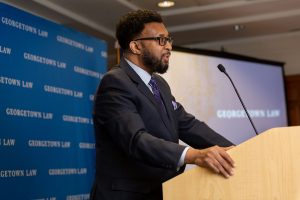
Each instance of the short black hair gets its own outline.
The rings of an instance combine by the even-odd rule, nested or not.
[[[119,44],[123,50],[127,50],[129,47],[129,43],[137,36],[142,32],[146,23],[154,22],[163,23],[163,21],[161,15],[155,11],[151,10],[136,10],[138,11],[134,11],[130,12],[122,17],[121,18],[117,25],[116,30],[116,36]]]

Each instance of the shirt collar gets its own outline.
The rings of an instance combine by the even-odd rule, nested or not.
[[[125,58],[125,59],[130,66],[138,75],[147,86],[150,81],[151,77],[151,76],[148,72],[141,68],[136,65],[128,60],[128,59]]]

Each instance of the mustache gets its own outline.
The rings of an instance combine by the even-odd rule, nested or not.
[[[169,51],[163,54],[163,56],[167,56],[165,55],[170,56],[171,56],[171,52]]]

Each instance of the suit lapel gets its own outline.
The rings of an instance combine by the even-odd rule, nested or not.
[[[120,66],[124,69],[127,74],[131,79],[132,81],[136,83],[139,90],[152,102],[154,106],[158,106],[157,105],[156,101],[153,95],[149,89],[144,83],[140,77],[136,73],[129,65],[124,59],[121,59]]]
[[[161,92],[161,96],[165,106],[167,112],[167,116],[164,114],[168,119],[168,126],[169,130],[171,130],[174,134],[175,132],[174,121],[172,113],[173,111],[172,103],[172,99],[170,95],[168,95],[169,93],[169,91],[162,82],[160,77],[156,79]]]
[[[123,59],[121,59],[120,66],[124,69],[127,74],[131,79],[133,81],[137,84],[137,86],[141,93],[142,93],[149,99],[159,112],[163,122],[169,131],[170,131],[170,136],[174,139],[174,137],[172,133],[174,133],[175,130],[174,129],[171,125],[169,117],[170,119],[171,117],[172,119],[169,105],[171,101],[168,99],[164,90],[161,90],[161,87],[164,88],[160,82],[158,83],[161,91],[161,96],[166,108],[167,114],[165,113],[155,99],[154,95],[152,93],[149,89],[134,70],[130,67],[128,63]]]
[[[172,133],[174,132],[171,126],[170,119],[169,120],[170,113],[168,112],[170,112],[167,108],[167,102],[165,97],[166,96],[162,94],[163,92],[161,91],[161,96],[164,104],[166,108],[166,114],[165,112],[161,106],[160,103],[159,105],[153,94],[145,84],[143,83],[138,85],[138,89],[146,96],[148,97],[148,98],[153,104],[156,108],[160,115],[163,122],[167,128],[169,131],[170,129],[170,133]],[[173,139],[173,134],[171,134],[170,135]]]

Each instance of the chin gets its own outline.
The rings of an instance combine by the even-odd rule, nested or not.
[[[162,74],[166,73],[168,69],[168,65],[165,65],[161,66],[157,71],[156,69],[157,73]]]

